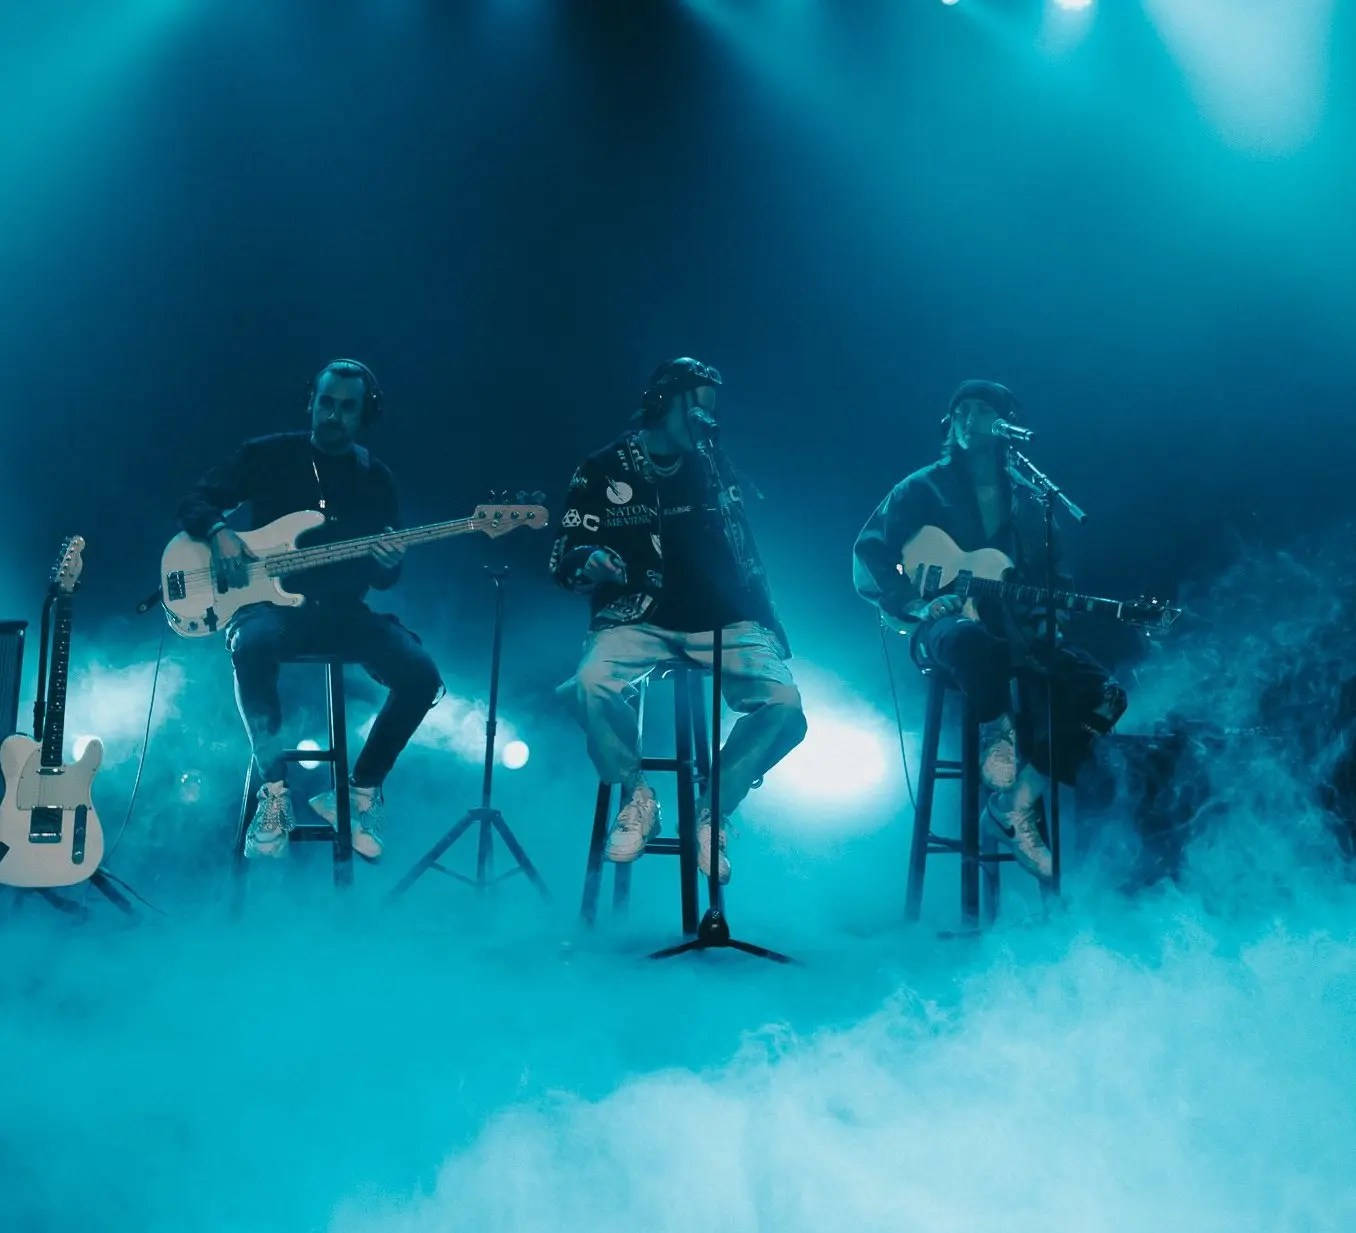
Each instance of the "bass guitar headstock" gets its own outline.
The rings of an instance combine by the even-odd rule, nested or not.
[[[50,586],[53,593],[72,594],[76,588],[83,570],[82,552],[85,545],[83,537],[77,535],[65,537],[50,575]]]
[[[1146,596],[1123,604],[1120,618],[1125,622],[1141,629],[1150,634],[1166,633],[1182,615],[1182,609],[1170,605],[1153,597]]]
[[[541,529],[549,525],[549,514],[544,504],[544,494],[539,492],[529,494],[522,492],[517,493],[514,502],[507,501],[510,494],[506,491],[498,495],[499,502],[495,502],[496,493],[491,493],[491,502],[478,505],[471,516],[474,527],[492,538],[496,538],[523,526],[535,529]]]

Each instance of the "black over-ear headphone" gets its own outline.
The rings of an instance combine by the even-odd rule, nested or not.
[[[641,397],[641,413],[646,423],[655,423],[667,412],[669,399],[675,394],[707,386],[720,386],[722,382],[721,374],[715,367],[705,364],[691,357],[680,357],[661,363],[653,372]]]
[[[358,376],[364,381],[364,393],[361,424],[364,428],[378,421],[384,412],[384,395],[373,372],[363,362],[348,358],[340,358],[328,362],[308,384],[306,405],[309,412],[315,396],[317,380],[326,372],[334,371],[343,376]]]

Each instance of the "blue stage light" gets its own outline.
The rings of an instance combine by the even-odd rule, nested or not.
[[[508,769],[519,769],[526,765],[530,756],[529,746],[521,740],[513,740],[506,743],[501,752],[501,761],[503,766]]]
[[[319,751],[322,747],[318,742],[310,738],[306,738],[299,741],[296,748],[299,750],[314,751]],[[316,769],[322,765],[321,761],[305,760],[303,761],[299,760],[298,765],[304,769]]]

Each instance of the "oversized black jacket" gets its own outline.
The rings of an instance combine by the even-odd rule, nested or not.
[[[634,431],[630,431],[583,461],[571,478],[559,535],[552,548],[549,567],[556,580],[567,589],[589,594],[592,630],[642,621],[654,607],[664,586],[662,525],[657,479]],[[737,563],[742,561],[744,582],[767,597],[767,610],[773,611],[765,570],[760,560],[744,510],[743,494],[727,455],[717,449],[715,457],[723,488],[744,552],[734,552]],[[599,547],[613,551],[626,566],[626,584],[592,584],[580,572],[591,553]],[[786,656],[790,652],[784,629],[774,615],[772,628]],[[722,495],[713,483],[710,498],[713,508]]]
[[[860,532],[853,548],[853,579],[858,593],[899,621],[918,621],[919,597],[912,581],[897,571],[905,544],[924,526],[933,525],[944,531],[966,552],[992,546],[1012,558],[1019,574],[1036,583],[1042,582],[1043,550],[1043,512],[1034,495],[1024,488],[1011,487],[1011,514],[991,537],[986,537],[973,485],[963,460],[959,457],[936,461],[901,480],[883,499]]]
[[[256,529],[290,512],[319,508],[323,496],[328,522],[302,538],[307,545],[360,537],[399,525],[397,493],[392,472],[364,448],[356,445],[350,454],[336,457],[318,455],[311,445],[309,433],[303,431],[269,435],[245,441],[229,459],[211,468],[178,507],[180,525],[192,536],[204,539],[211,527],[235,507],[246,505],[248,529]],[[319,567],[286,577],[286,586],[313,601],[343,603],[359,601],[370,586],[385,590],[396,582],[400,568],[387,569],[368,558]],[[326,483],[322,494],[313,460]]]

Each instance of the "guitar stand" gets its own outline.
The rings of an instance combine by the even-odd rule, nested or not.
[[[652,952],[650,959],[661,959],[692,952],[721,948],[732,949],[777,963],[790,964],[796,961],[784,953],[732,937],[724,910],[723,893],[719,877],[722,824],[720,809],[720,717],[722,701],[722,631],[718,626],[713,633],[713,667],[710,771],[709,775],[711,827],[708,885],[708,909],[700,921],[696,937],[688,941]]]
[[[396,884],[385,898],[389,904],[402,895],[426,872],[432,869],[482,890],[517,873],[525,874],[546,901],[550,900],[549,890],[520,843],[513,834],[500,811],[492,806],[491,801],[502,641],[503,601],[503,580],[508,572],[507,567],[485,569],[495,586],[495,598],[489,699],[486,729],[486,741],[480,805],[469,810]],[[472,878],[440,864],[441,857],[464,833],[478,824],[478,837],[476,875]],[[497,876],[492,873],[493,836],[497,833],[514,858],[516,866]]]
[[[119,887],[124,887],[135,895],[135,891],[113,875],[99,869],[88,880],[88,884],[96,890],[126,917],[133,920],[139,919],[141,914]],[[78,903],[63,897],[52,889],[41,889],[38,894],[54,909],[66,915],[84,917],[88,915],[88,907],[83,899]]]

